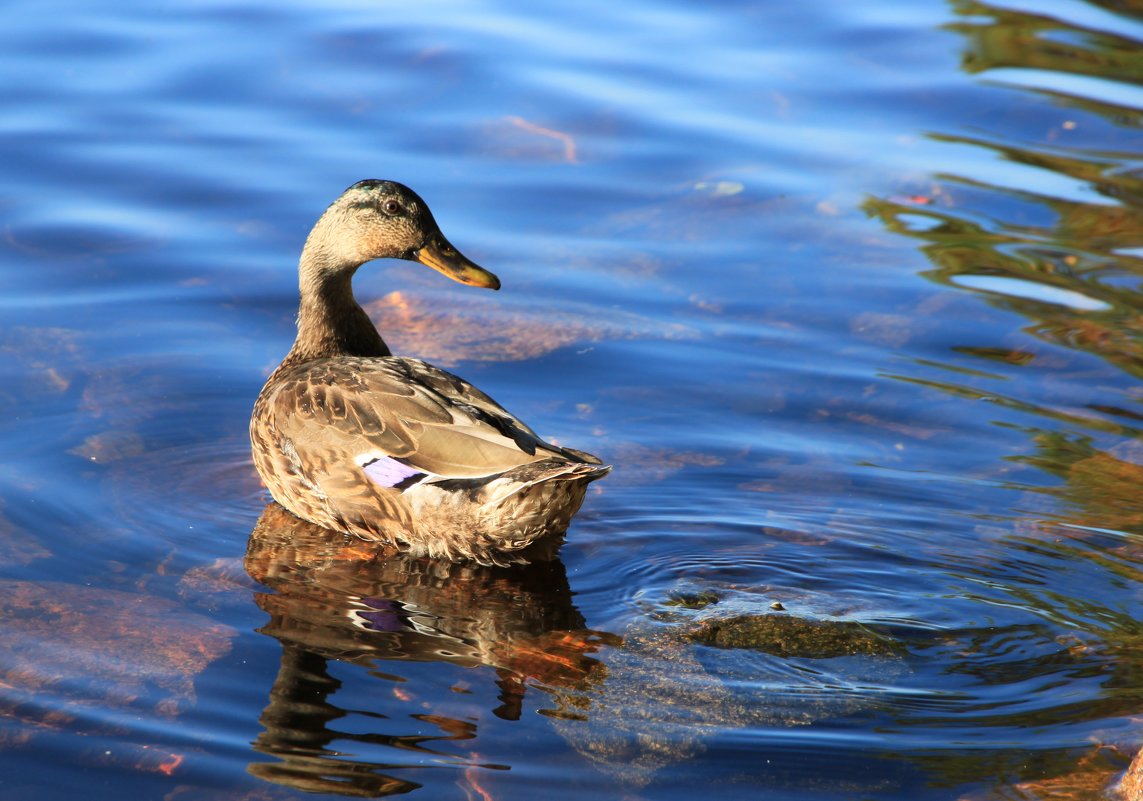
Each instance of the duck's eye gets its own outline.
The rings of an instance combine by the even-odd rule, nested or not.
[[[399,202],[393,199],[388,199],[382,203],[382,210],[389,215],[396,215],[401,209]]]

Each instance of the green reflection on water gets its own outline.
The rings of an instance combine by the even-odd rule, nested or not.
[[[948,396],[1000,406],[993,423],[1027,434],[1028,451],[1009,460],[1036,467],[1059,483],[1045,487],[1025,487],[1008,519],[995,519],[1010,567],[980,563],[970,556],[949,571],[980,582],[975,602],[1028,609],[1052,625],[1038,639],[1060,641],[1060,650],[1024,660],[1018,669],[996,658],[1008,648],[987,634],[967,650],[981,655],[952,670],[998,671],[980,678],[982,687],[1058,672],[1070,682],[1099,681],[1099,699],[1041,709],[999,709],[995,723],[1015,722],[1030,728],[1136,715],[1143,705],[1142,628],[1122,599],[1143,581],[1143,443],[1140,438],[1143,360],[1143,179],[1139,132],[1143,111],[1115,99],[1135,93],[1143,78],[1143,47],[1131,38],[1042,15],[975,2],[952,2],[958,20],[944,27],[965,37],[961,69],[990,81],[998,70],[1032,70],[1031,88],[1011,86],[1011,108],[958,130],[928,133],[933,141],[990,153],[999,163],[1037,170],[1045,179],[1013,185],[1004,178],[1019,173],[1000,168],[994,181],[942,170],[923,194],[867,198],[863,209],[895,234],[915,240],[932,267],[921,275],[958,292],[973,291],[986,304],[1025,317],[1024,334],[1049,346],[1046,350],[1013,341],[953,346],[946,362],[919,359],[892,377]],[[998,749],[991,753],[997,791],[1032,798],[1100,798],[1126,760],[1099,741],[1092,746],[1019,753]],[[982,775],[981,753],[951,750],[906,756],[952,784]],[[1072,85],[1060,76],[1085,76],[1103,81],[1102,100],[1055,88]],[[1063,385],[1088,387],[1087,403],[1053,402]],[[1053,564],[1046,576],[1073,579],[1038,581],[1030,570]],[[957,375],[955,381],[931,378],[935,366]],[[1006,570],[1018,571],[1019,580],[1003,581]],[[1097,577],[1118,587],[1093,584],[1084,577]],[[965,366],[965,359],[979,361],[979,371]],[[1011,412],[1029,423],[1013,425]],[[972,798],[997,798],[988,790]],[[996,380],[1010,380],[998,394]],[[987,728],[985,715],[972,722]]]

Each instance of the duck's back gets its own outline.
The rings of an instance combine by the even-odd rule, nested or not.
[[[548,528],[563,529],[581,503],[586,484],[610,470],[591,455],[551,445],[488,396],[459,377],[414,358],[340,356],[281,366],[268,380],[257,401],[251,423],[251,437],[257,468],[273,497],[297,515],[319,524],[373,539],[396,540],[431,554],[479,556],[480,550],[511,550],[525,546]]]

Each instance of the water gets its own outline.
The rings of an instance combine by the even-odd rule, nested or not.
[[[1100,798],[1139,747],[1143,549],[1142,342],[1141,15],[1129,5],[1071,1],[1028,3],[575,4],[441,3],[118,4],[108,9],[64,2],[12,7],[2,37],[3,144],[0,444],[0,799],[250,801],[405,793],[424,799],[964,798]],[[365,176],[402,180],[427,199],[448,238],[505,283],[496,295],[458,286],[412,264],[374,264],[355,283],[393,349],[456,369],[548,436],[604,456],[616,469],[592,491],[556,562],[508,570],[390,558],[291,524],[267,500],[249,463],[245,431],[253,397],[292,339],[297,254],[312,221],[344,187]]]

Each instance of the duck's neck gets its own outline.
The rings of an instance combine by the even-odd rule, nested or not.
[[[373,357],[390,356],[391,352],[366,313],[354,298],[352,290],[352,277],[359,265],[323,265],[318,254],[303,253],[300,275],[300,303],[297,324],[297,337],[285,361],[294,364],[315,359],[342,356],[358,356]]]

